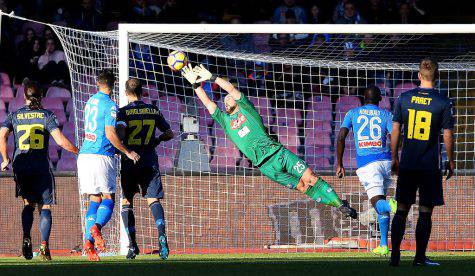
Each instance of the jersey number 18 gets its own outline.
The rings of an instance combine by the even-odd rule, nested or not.
[[[417,111],[413,109],[408,109],[409,114],[408,123],[408,128],[407,139],[413,139],[425,141],[429,140],[432,113],[425,111]]]

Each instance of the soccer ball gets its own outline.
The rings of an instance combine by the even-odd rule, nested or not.
[[[172,52],[171,52],[168,57],[167,60],[168,66],[174,71],[178,71],[182,69],[188,62],[188,58],[186,54],[185,53],[181,51],[176,50]]]

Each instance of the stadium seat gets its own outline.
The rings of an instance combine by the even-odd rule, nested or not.
[[[264,97],[257,97],[249,96],[249,100],[252,102],[255,107],[257,111],[261,116],[265,126],[269,126],[269,125],[274,123],[274,119],[272,115],[271,105],[268,99]]]
[[[6,111],[7,109],[4,101],[0,99],[0,111]]]
[[[49,147],[48,151],[48,155],[51,162],[56,163],[58,162],[59,158],[58,150],[57,150],[58,148],[53,147]]]
[[[331,123],[333,120],[332,111],[330,110],[325,110],[315,109],[311,109],[313,110],[308,110],[306,113],[306,120],[307,122],[312,121],[318,121],[327,122]]]
[[[7,103],[12,101],[15,98],[14,95],[12,88],[10,85],[2,85],[0,88],[1,92],[0,99]]]
[[[51,111],[61,110],[64,114],[64,107],[63,102],[61,99],[57,98],[43,98],[42,103],[43,107]]]
[[[74,155],[71,157],[63,155],[62,156],[60,160],[59,158],[56,168],[57,171],[77,171],[77,161]]]
[[[204,106],[200,105],[198,108],[199,112],[199,122],[201,126],[206,126],[210,127],[213,125],[214,121],[208,111]]]
[[[46,97],[51,98],[59,98],[64,103],[68,103],[69,100],[71,100],[71,93],[66,89],[52,86],[47,90]]]
[[[332,140],[329,133],[325,131],[321,131],[313,129],[306,129],[305,134],[305,145],[312,145],[325,146],[330,147],[332,144]]]
[[[4,85],[11,86],[11,82],[9,77],[7,73],[1,72],[0,75],[0,85]]]
[[[73,122],[67,121],[69,122],[64,123],[62,131],[65,135],[71,133],[74,135],[75,131],[75,126],[74,122]]]
[[[10,112],[14,112],[21,108],[25,106],[25,102],[24,98],[15,98],[14,100],[9,103],[8,107],[8,111]]]
[[[279,126],[288,126],[292,127],[301,126],[302,124],[302,114],[301,110],[297,109],[281,108],[276,108],[276,124]]]
[[[328,110],[332,111],[332,105],[330,97],[326,96],[314,96],[307,109],[308,110]]]
[[[329,148],[325,147],[320,147],[306,146],[305,149],[305,154],[304,158],[305,160],[309,165],[311,169],[321,170],[322,169],[329,169],[331,168],[330,159],[332,157],[332,153]]]
[[[298,152],[298,148],[301,144],[300,142],[300,138],[298,135],[298,129],[294,127],[290,127],[278,126],[279,127],[275,127],[275,133],[276,133],[280,143],[281,143],[291,151],[295,153],[296,155]]]
[[[383,96],[381,101],[379,105],[379,107],[385,110],[391,111],[391,104],[389,98],[390,97],[384,96]]]
[[[158,159],[160,169],[161,173],[164,173],[173,169],[174,167],[174,162],[170,157],[166,156],[159,156]]]
[[[16,89],[15,98],[15,99],[19,98],[24,99],[24,87],[25,86],[21,85]]]
[[[306,132],[312,130],[318,132],[331,134],[332,133],[332,129],[330,121],[326,121],[309,119],[310,120],[306,120],[305,125],[305,130]]]
[[[210,164],[211,168],[215,170],[222,171],[223,169],[230,170],[235,170],[239,163],[241,159],[240,151],[234,146],[230,140],[226,139],[228,142],[218,143],[217,144],[214,151],[213,157]],[[225,139],[218,139],[218,141],[223,140]]]
[[[396,100],[398,98],[400,94],[409,90],[413,89],[417,87],[417,85],[411,82],[406,82],[399,84],[394,87],[393,96]]]
[[[68,100],[68,101],[66,105],[66,114],[69,115],[73,113],[74,109],[74,107],[72,99]]]
[[[157,101],[159,98],[159,94],[158,89],[156,86],[152,85],[146,85],[143,87],[143,91],[144,97],[147,97],[154,101]]]
[[[354,153],[351,155],[350,155],[347,153],[346,152],[343,158],[343,163],[344,167],[348,169],[352,169],[356,170],[357,168],[357,164],[356,159]]]
[[[340,96],[336,103],[335,107],[335,111],[336,113],[341,112],[345,112],[345,113],[351,109],[362,105],[358,97],[356,96]]]
[[[2,124],[5,120],[7,116],[7,114],[5,110],[0,110],[0,121]]]

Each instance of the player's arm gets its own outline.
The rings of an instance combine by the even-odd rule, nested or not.
[[[337,166],[336,175],[340,178],[344,177],[345,173],[344,167],[343,164],[343,159],[345,148],[345,141],[350,129],[352,126],[352,122],[353,110],[350,110],[345,116],[340,128],[339,134],[337,142]]]
[[[3,123],[1,128],[0,129],[0,153],[2,157],[1,170],[3,171],[7,170],[8,165],[10,164],[10,160],[8,156],[7,144],[8,142],[8,137],[11,131],[13,131],[13,117],[12,113],[9,113],[6,119]]]
[[[341,127],[339,132],[337,144],[337,166],[336,175],[340,178],[344,177],[345,172],[343,164],[343,159],[345,148],[345,144],[346,138],[349,132],[349,129],[345,127]]]
[[[75,154],[78,154],[78,149],[69,139],[65,137],[59,128],[59,126],[57,118],[55,114],[54,113],[50,113],[47,118],[46,124],[46,128],[48,132],[49,132],[57,144],[62,148],[66,150]]]
[[[139,155],[133,151],[130,151],[123,143],[116,130],[116,126],[117,124],[116,120],[117,114],[117,106],[112,106],[109,111],[106,112],[105,117],[105,133],[106,137],[111,143],[114,147],[126,155],[130,159],[136,162],[140,159]]]
[[[446,178],[447,180],[451,178],[455,169],[454,153],[453,144],[454,143],[453,138],[454,119],[452,109],[452,105],[450,101],[448,101],[444,108],[443,115],[443,120],[442,124],[443,132],[443,139],[446,150],[448,164],[447,165],[446,170],[449,170]]]
[[[1,170],[3,171],[7,170],[8,165],[10,164],[10,160],[8,156],[7,145],[8,141],[8,137],[10,133],[10,129],[6,127],[1,127],[0,130],[0,153],[2,157]]]
[[[202,87],[197,84],[198,75],[194,71],[191,65],[191,63],[190,63],[182,69],[182,75],[193,87],[196,94],[200,100],[207,109],[210,114],[212,114],[216,111],[217,107],[216,103],[213,102],[208,96]]]
[[[200,78],[197,80],[198,82],[205,81],[209,81],[214,82],[219,85],[219,86],[233,97],[236,101],[241,99],[241,92],[234,87],[230,82],[213,74],[209,71],[201,64],[200,66],[197,66],[193,69]]]
[[[399,165],[398,152],[400,140],[401,128],[401,124],[398,122],[393,122],[392,126],[392,130],[390,138],[392,161],[392,165],[391,170],[393,174],[397,174],[398,173]]]
[[[67,137],[65,137],[63,133],[57,128],[50,133],[53,138],[58,145],[59,146],[64,149],[77,155],[79,150],[78,149]]]

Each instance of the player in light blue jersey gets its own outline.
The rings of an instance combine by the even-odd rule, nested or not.
[[[85,239],[86,241],[84,248],[86,254],[91,261],[98,261],[99,257],[96,252],[95,247],[101,251],[105,251],[105,243],[101,233],[101,229],[111,218],[114,206],[114,195],[116,191],[116,177],[115,150],[117,149],[123,153],[129,158],[135,162],[139,161],[139,155],[134,152],[129,150],[124,146],[116,132],[116,127],[117,105],[110,97],[115,81],[115,77],[112,71],[105,69],[100,72],[97,78],[97,83],[99,91],[87,101],[84,111],[84,130],[85,134],[83,144],[80,150],[77,163],[80,192],[89,196],[89,206],[85,217],[86,231]]]
[[[376,247],[372,252],[378,255],[386,255],[389,253],[387,237],[389,228],[390,212],[395,212],[396,206],[396,202],[392,199],[386,202],[386,195],[388,187],[392,184],[391,171],[391,153],[387,139],[392,129],[392,114],[378,107],[381,98],[381,93],[379,87],[371,86],[365,90],[365,105],[350,110],[346,115],[340,129],[337,148],[337,176],[341,178],[346,173],[342,162],[345,148],[345,140],[351,128],[353,129],[356,151],[356,159],[358,168],[356,172],[366,191],[372,205],[377,212],[381,235],[380,246]]]

